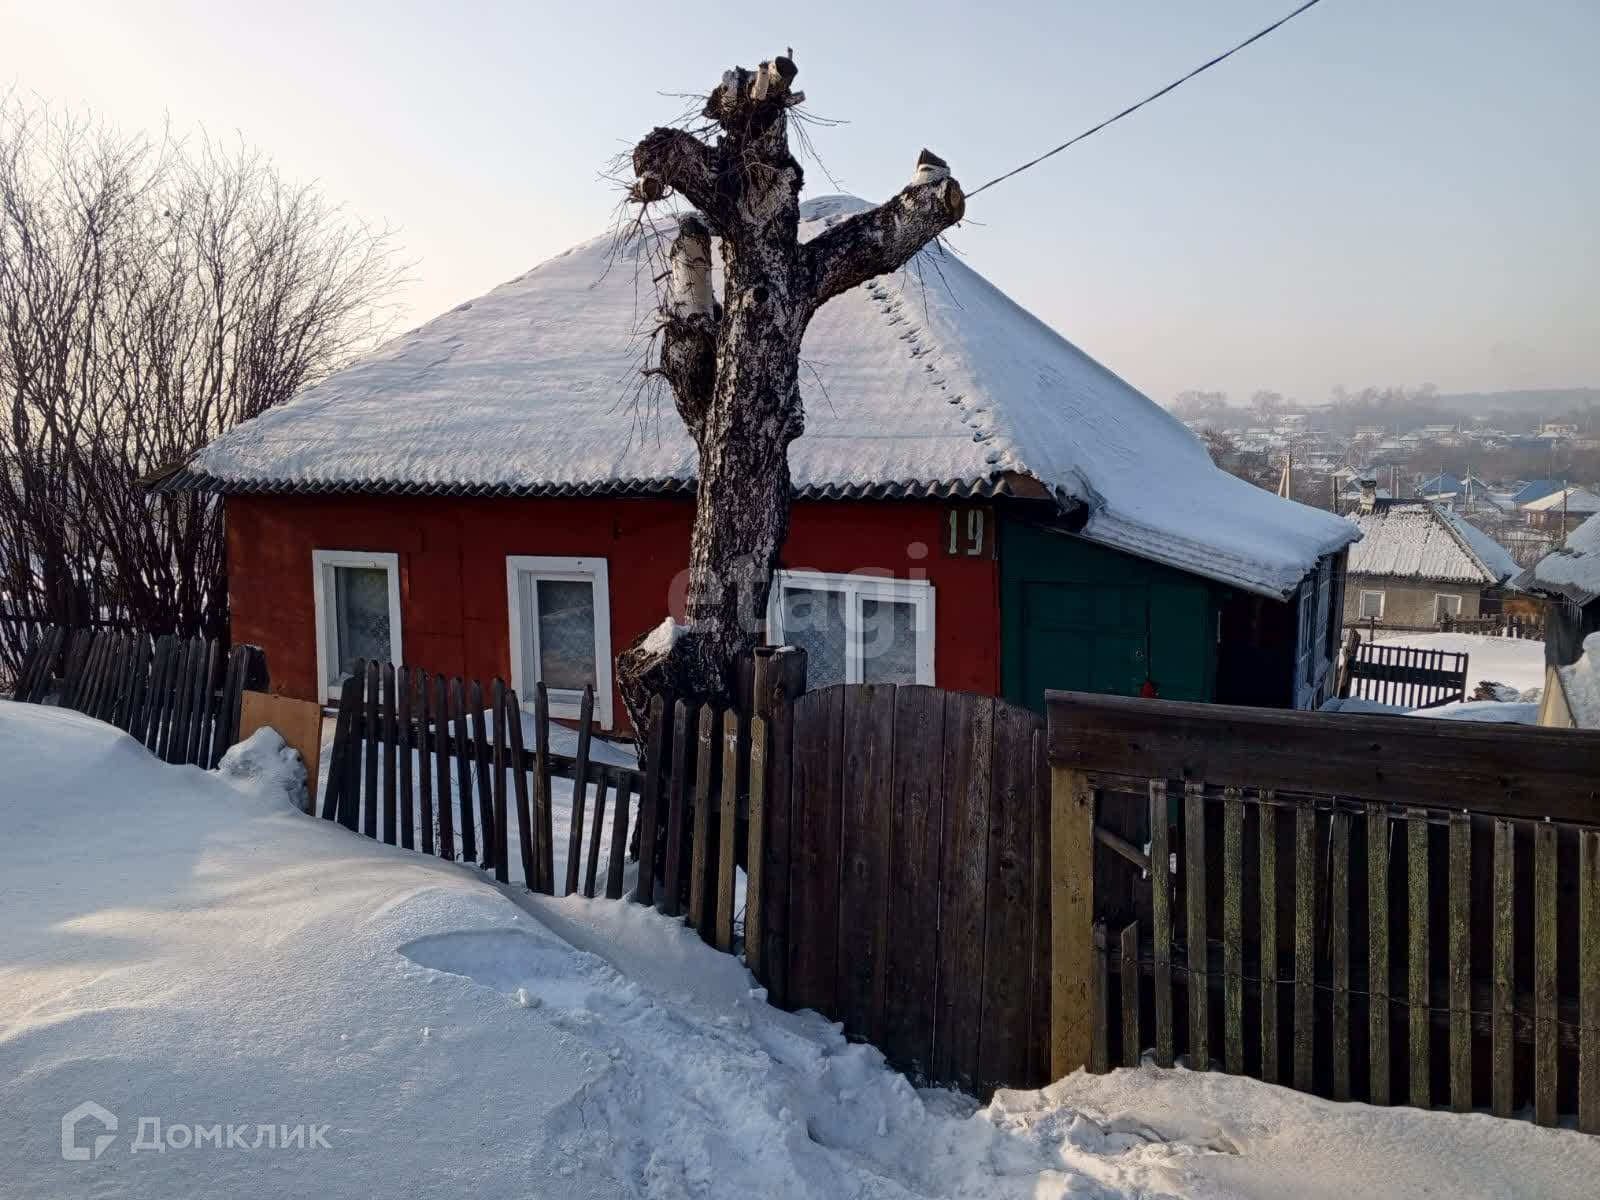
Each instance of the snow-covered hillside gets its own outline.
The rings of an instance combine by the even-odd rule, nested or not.
[[[500,890],[472,870],[381,846],[292,809],[285,784],[295,765],[267,731],[235,750],[220,774],[161,765],[116,731],[72,713],[0,702],[0,897],[0,1196],[176,1196],[899,1197],[1591,1195],[1600,1169],[1600,1139],[1489,1118],[1335,1105],[1244,1079],[1142,1069],[1096,1079],[1078,1074],[1041,1093],[1002,1093],[983,1110],[948,1092],[920,1092],[815,1015],[770,1009],[736,960],[708,949],[678,924],[631,904],[542,899]],[[118,1122],[113,1132],[93,1112],[66,1133],[82,1162],[63,1159],[62,1118],[91,1100]]]

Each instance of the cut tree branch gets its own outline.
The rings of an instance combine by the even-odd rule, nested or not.
[[[630,194],[635,201],[647,204],[665,197],[669,190],[679,192],[695,207],[714,221],[723,207],[718,195],[717,168],[713,148],[685,130],[659,126],[643,138],[633,150],[633,165],[637,179]]]
[[[854,215],[811,240],[801,250],[815,308],[830,299],[877,276],[899,269],[921,248],[963,217],[965,198],[959,184],[949,174],[947,164],[925,149],[919,159],[916,177],[897,196],[870,210]]]

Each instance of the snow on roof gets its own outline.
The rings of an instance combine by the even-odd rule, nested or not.
[[[1439,515],[1466,544],[1477,560],[1495,576],[1497,583],[1517,574],[1521,569],[1509,552],[1489,534],[1472,524],[1454,510],[1440,506],[1438,510]]]
[[[1484,534],[1472,529],[1473,538],[1461,530],[1468,525],[1428,501],[1382,503],[1368,513],[1351,513],[1348,519],[1360,529],[1363,539],[1351,549],[1347,571],[1354,574],[1486,585],[1497,584],[1517,569],[1507,553]]]
[[[1562,485],[1558,480],[1534,480],[1524,482],[1516,489],[1511,498],[1513,504],[1519,506],[1538,499],[1560,489]]]
[[[1584,640],[1582,653],[1575,663],[1557,669],[1557,674],[1566,703],[1577,727],[1585,729],[1600,729],[1600,632],[1589,634]]]
[[[1555,592],[1581,604],[1587,604],[1600,597],[1600,514],[1591,517],[1567,535],[1565,546],[1553,550],[1516,579],[1518,586],[1528,589]]]
[[[1600,496],[1580,487],[1558,488],[1554,492],[1522,505],[1525,511],[1560,511],[1564,509],[1570,513],[1600,513]]]
[[[803,344],[806,433],[789,448],[793,481],[800,495],[868,494],[871,487],[925,495],[935,487],[988,488],[1010,473],[1034,477],[1061,499],[1089,507],[1084,537],[1267,596],[1286,597],[1321,556],[1350,543],[1354,531],[1338,517],[1272,495],[1215,468],[1201,443],[1178,420],[1020,307],[960,260],[924,252],[920,271],[880,278],[835,299],[818,312]],[[613,240],[603,236],[574,248],[380,348],[281,405],[225,434],[188,463],[180,485],[224,490],[496,490],[506,494],[684,489],[695,477],[696,449],[668,400],[643,422],[630,402],[645,347],[637,332],[653,320],[652,268],[635,245],[621,262],[609,263]],[[803,204],[802,238],[869,206],[854,197],[828,197]]]

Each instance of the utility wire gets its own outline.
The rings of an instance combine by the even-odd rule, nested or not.
[[[968,199],[1007,179],[1020,173],[1080,142],[1151,103],[1271,33],[1317,4],[1321,0],[1306,0],[1299,7],[1228,50],[1207,61],[1171,83],[1041,155],[987,182],[967,194]]]

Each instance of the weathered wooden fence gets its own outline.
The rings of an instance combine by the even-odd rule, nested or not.
[[[12,699],[32,704],[50,700],[123,729],[168,763],[214,767],[238,738],[241,695],[246,688],[263,689],[267,683],[266,661],[260,648],[239,644],[225,654],[218,642],[164,635],[153,640],[145,633],[82,629],[70,631],[53,625],[42,632],[25,662]]]
[[[1411,709],[1433,707],[1465,699],[1469,656],[1465,653],[1361,641],[1352,630],[1340,672],[1340,696],[1357,697],[1393,706]]]
[[[536,691],[530,739],[518,695],[499,678],[487,685],[401,665],[359,662],[342,687],[320,816],[383,842],[443,858],[477,864],[503,882],[513,881],[511,843],[517,842],[516,880],[537,893],[595,895],[609,811],[611,829],[605,849],[607,897],[621,897],[632,797],[650,792],[642,772],[591,759],[593,691],[583,695],[575,755],[558,754],[551,749],[548,699],[543,684]],[[558,777],[574,781],[564,867],[557,880],[552,783]],[[586,856],[582,844],[587,819],[589,840]]]
[[[1440,632],[1457,632],[1524,640],[1544,640],[1545,624],[1542,616],[1528,615],[1513,613],[1500,613],[1473,618],[1445,617],[1439,623]]]
[[[1151,1047],[1158,1065],[1185,1054],[1192,1068],[1216,1066],[1340,1099],[1488,1109],[1507,1117],[1527,1106],[1542,1125],[1574,1113],[1580,1129],[1600,1133],[1600,735],[1573,731],[1421,723],[1395,717],[1306,714],[1051,692],[1048,750],[1054,778],[1057,990],[1053,1048],[1057,1074],[1087,1060],[1092,1069],[1137,1063]],[[1095,822],[1094,855],[1084,854],[1089,815]]]

